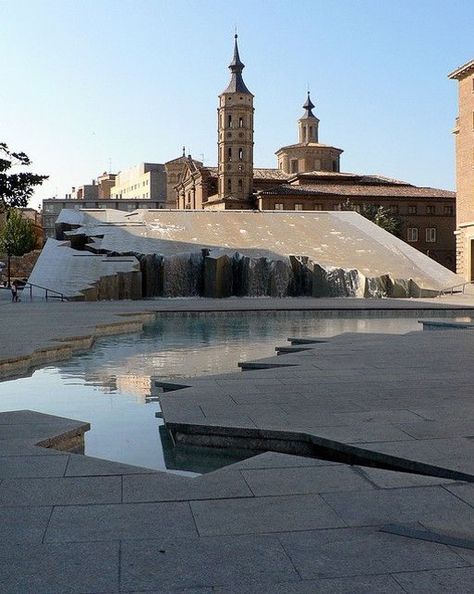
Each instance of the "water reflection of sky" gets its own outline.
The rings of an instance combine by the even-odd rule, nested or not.
[[[291,313],[278,314],[177,316],[168,315],[147,326],[142,333],[100,339],[90,352],[36,371],[29,377],[0,383],[0,411],[28,409],[90,422],[92,428],[86,435],[86,453],[90,455],[153,468],[164,469],[164,462],[158,427],[163,422],[155,417],[160,404],[146,400],[150,394],[151,378],[174,378],[237,371],[237,361],[274,355],[275,346],[285,344],[287,336],[331,336],[344,332],[369,332],[402,333],[420,329],[416,318],[316,319],[314,313]]]

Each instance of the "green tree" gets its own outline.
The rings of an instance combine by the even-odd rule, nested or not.
[[[23,171],[12,173],[9,171],[16,166],[21,168],[30,166],[31,162],[28,156],[22,152],[12,152],[5,143],[0,143],[0,212],[8,212],[10,208],[26,207],[33,193],[36,186],[41,185],[49,176],[35,174]]]
[[[362,204],[358,210],[359,214],[363,216],[385,230],[398,237],[401,237],[402,227],[402,222],[400,217],[389,209],[380,205],[366,204]],[[349,210],[356,211],[356,206],[348,199],[343,205],[342,210]]]
[[[36,238],[32,221],[28,219],[23,218],[21,211],[14,209],[8,211],[8,216],[3,226],[0,230],[0,251],[9,255],[21,256],[29,252],[35,248]]]

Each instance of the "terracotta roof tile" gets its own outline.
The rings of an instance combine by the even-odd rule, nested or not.
[[[430,199],[428,198],[451,199],[455,199],[455,193],[450,191],[426,187],[419,187],[408,185],[389,185],[383,184],[379,185],[351,184],[346,183],[342,184],[332,183],[334,184],[310,184],[302,186],[298,186],[287,184],[283,184],[277,187],[260,191],[259,194],[268,195],[294,195],[348,197],[354,197],[409,198]]]

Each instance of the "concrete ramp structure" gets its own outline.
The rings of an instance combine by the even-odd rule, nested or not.
[[[219,297],[238,296],[279,296],[414,297],[433,296],[443,289],[461,283],[462,279],[436,262],[355,212],[217,211],[140,210],[129,213],[112,210],[62,210],[57,222],[57,239],[48,241],[29,279],[31,283],[60,292],[70,299],[109,299],[193,296]]]

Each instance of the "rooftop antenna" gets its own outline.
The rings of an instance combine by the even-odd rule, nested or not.
[[[186,156],[185,147],[183,144],[182,151],[182,156],[184,157]]]

